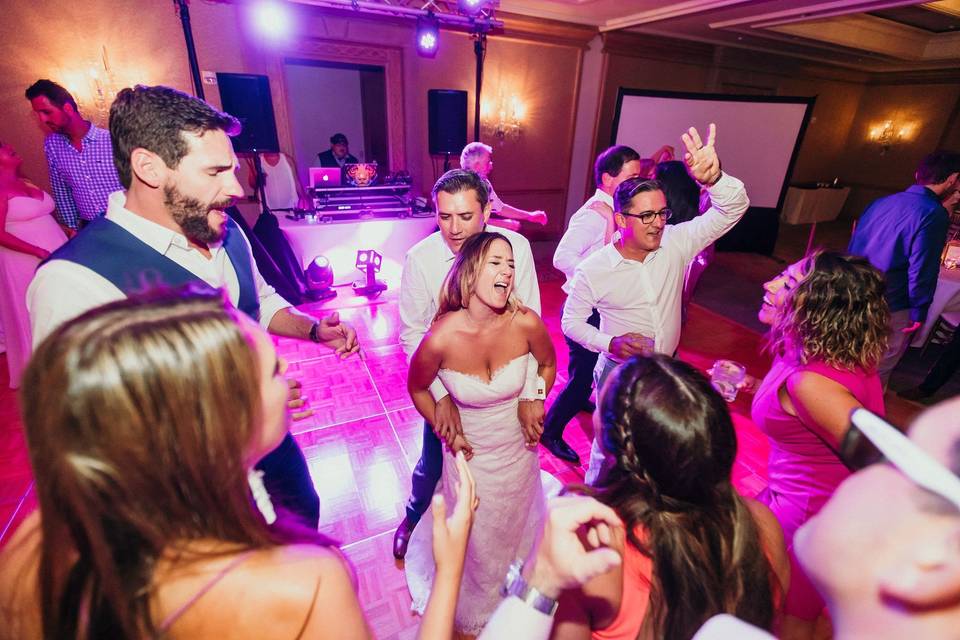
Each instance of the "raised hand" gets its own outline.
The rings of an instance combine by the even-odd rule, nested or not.
[[[537,546],[528,583],[549,597],[556,598],[562,590],[578,586],[620,564],[621,560],[619,554],[608,546],[612,540],[612,528],[623,526],[617,514],[609,507],[590,497],[569,495],[552,499],[542,534]]]
[[[692,177],[700,183],[708,186],[714,184],[721,176],[720,161],[715,150],[716,125],[712,122],[709,126],[708,140],[704,144],[696,127],[690,127],[686,133],[682,134],[681,138],[686,150],[684,154],[684,160]]]
[[[434,497],[432,502],[433,522],[433,553],[438,571],[457,571],[462,569],[468,540],[474,517],[474,513],[479,505],[479,499],[476,494],[476,486],[465,457],[461,452],[456,455],[456,462],[459,478],[455,486],[456,504],[451,515],[447,518],[447,506],[442,495],[438,492]]]

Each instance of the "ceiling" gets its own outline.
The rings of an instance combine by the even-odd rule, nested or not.
[[[678,2],[669,0],[501,0],[499,11],[597,26],[601,32],[625,30],[787,55],[871,71],[955,68],[960,65],[960,0],[946,0],[925,3],[911,0],[686,0]]]

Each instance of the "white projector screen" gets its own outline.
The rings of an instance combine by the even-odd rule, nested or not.
[[[671,144],[676,150],[678,160],[682,160],[684,148],[679,136],[691,126],[695,126],[706,141],[709,122],[717,125],[717,149],[724,171],[739,178],[744,182],[753,207],[779,209],[810,112],[815,98],[658,92],[620,88],[613,127],[612,144],[623,144],[633,148],[643,157],[648,157],[664,144]]]

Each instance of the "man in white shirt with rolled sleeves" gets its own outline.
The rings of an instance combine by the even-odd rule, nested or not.
[[[491,205],[485,180],[475,172],[457,169],[446,172],[433,187],[432,194],[440,229],[411,248],[407,255],[403,270],[399,295],[400,343],[409,361],[436,316],[442,285],[463,243],[472,236],[483,231],[491,212]],[[406,506],[406,515],[396,531],[393,546],[393,554],[399,559],[405,556],[410,535],[430,503],[442,470],[442,441],[452,430],[462,434],[458,409],[438,377],[431,385],[431,392],[437,403],[436,425],[424,423],[422,453],[412,475],[411,495]],[[515,263],[514,293],[524,306],[540,314],[540,295],[532,252],[528,241],[516,232],[498,227],[495,231],[505,236],[512,245]],[[521,424],[527,429],[539,429],[544,415],[542,392],[538,396],[536,363],[531,354],[532,366],[528,367],[527,382],[521,395],[518,410]]]
[[[577,267],[562,318],[562,333],[586,348],[600,353],[594,376],[596,388],[600,391],[609,372],[629,357],[653,351],[673,355],[679,343],[681,320],[681,299],[684,269],[699,252],[729,231],[743,216],[750,204],[741,180],[722,173],[714,145],[717,129],[711,124],[708,139],[704,145],[693,126],[681,137],[687,149],[685,159],[690,175],[708,190],[712,205],[707,212],[691,221],[668,227],[665,220],[671,215],[664,195],[657,181],[634,178],[621,183],[614,194],[616,234],[613,242],[597,251]],[[595,438],[585,482],[593,484],[601,474],[604,457]],[[594,308],[600,313],[599,330],[587,322]]]
[[[554,267],[566,274],[566,281],[562,288],[568,295],[576,267],[589,256],[609,242],[614,231],[613,214],[613,195],[618,185],[625,180],[639,176],[640,156],[635,150],[622,144],[607,149],[598,156],[594,165],[596,191],[571,218],[566,231],[558,244],[553,261]],[[564,429],[577,413],[583,410],[594,411],[588,406],[592,385],[592,373],[596,364],[598,354],[565,337],[569,351],[567,384],[556,397],[546,414],[541,444],[559,459],[578,465],[580,460],[578,455],[563,438]],[[599,327],[599,317],[595,309],[587,321],[594,327]]]

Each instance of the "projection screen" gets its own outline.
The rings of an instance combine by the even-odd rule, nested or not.
[[[790,175],[815,98],[662,92],[620,88],[613,127],[612,144],[628,145],[638,151],[642,157],[648,157],[665,143],[676,148],[678,161],[682,159],[683,147],[680,136],[690,126],[696,126],[705,140],[709,122],[717,124],[717,148],[724,171],[741,179],[745,183],[753,208],[780,209]]]

